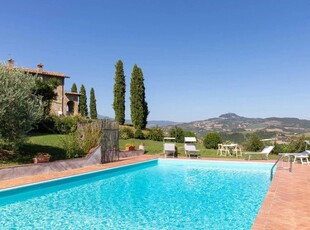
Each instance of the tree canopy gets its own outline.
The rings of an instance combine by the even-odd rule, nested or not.
[[[149,113],[148,106],[148,105],[145,98],[145,92],[144,79],[142,71],[137,65],[134,65],[131,77],[130,90],[130,100],[131,118],[133,125],[136,129],[145,129],[147,124],[147,117]]]
[[[80,92],[79,92],[81,95],[79,101],[79,107],[78,105],[79,112],[82,116],[87,117],[88,115],[87,99],[86,92],[84,85],[82,83],[80,90]]]
[[[32,93],[36,87],[36,79],[34,76],[27,74],[15,69],[9,69],[1,65],[0,66],[0,140],[13,147],[16,147],[24,141],[26,135],[41,118],[42,116],[41,101],[39,97]]]
[[[125,122],[125,98],[126,88],[125,77],[123,67],[123,62],[120,60],[118,60],[115,66],[115,76],[114,91],[113,89],[114,95],[113,107],[115,114],[115,120],[122,126]]]
[[[97,119],[97,113],[96,102],[94,88],[91,88],[90,95],[90,115],[91,119]]]
[[[71,92],[77,92],[77,87],[75,83],[73,83],[71,88]]]

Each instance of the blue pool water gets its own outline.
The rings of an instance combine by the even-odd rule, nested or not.
[[[250,229],[260,208],[270,184],[269,175],[272,164],[254,163],[242,163],[187,160],[172,160],[161,159],[145,163],[59,180],[0,192],[0,229],[170,229]]]

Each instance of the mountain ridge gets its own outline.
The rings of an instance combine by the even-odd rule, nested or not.
[[[290,117],[279,117],[257,118],[249,118],[238,115],[234,113],[227,113],[221,115],[218,117],[184,123],[179,123],[178,127],[183,128],[182,129],[194,132],[197,136],[201,136],[208,132],[214,131],[217,132],[225,132],[229,133],[240,132],[251,132],[260,131],[271,132],[276,133],[283,136],[289,136],[299,134],[305,134],[310,133],[310,120],[296,118]],[[171,128],[171,126],[168,126],[167,129]]]

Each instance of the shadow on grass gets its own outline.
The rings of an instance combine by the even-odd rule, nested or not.
[[[51,156],[51,161],[60,160],[65,159],[66,157],[65,150],[61,148],[57,147],[42,145],[35,144],[29,143],[25,143],[20,149],[20,154],[18,161],[20,161],[22,163],[30,163],[32,162],[32,158],[38,153],[40,152],[49,153]]]

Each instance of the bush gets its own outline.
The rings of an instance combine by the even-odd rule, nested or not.
[[[190,131],[185,131],[183,132],[184,136],[185,137],[196,137],[195,133]]]
[[[133,128],[127,127],[121,127],[119,133],[120,139],[129,139],[134,138],[134,135]]]
[[[256,152],[261,150],[264,146],[263,142],[261,141],[259,136],[255,134],[252,135],[246,140],[244,144],[245,150],[249,151],[253,151]]]
[[[143,133],[141,129],[137,129],[135,132],[134,137],[136,139],[142,139],[140,140],[144,139],[144,137]]]
[[[149,139],[155,141],[162,141],[164,137],[164,133],[162,129],[159,127],[158,126],[150,128],[149,133]]]
[[[292,152],[291,150],[291,146],[287,144],[280,144],[276,143],[274,144],[275,146],[274,150],[273,148],[273,153],[276,154],[281,153],[285,153]]]
[[[102,131],[101,123],[96,123],[95,122],[91,123],[85,124],[81,126],[79,125],[77,132],[79,139],[79,145],[80,147],[83,151],[83,155],[87,154],[91,148],[98,146],[101,140],[102,134],[101,129]]]
[[[56,117],[58,116],[53,116],[54,124],[54,130],[56,133],[63,134],[67,134],[75,132],[77,129],[77,125],[79,121],[82,121],[82,118],[78,116],[64,116]]]
[[[88,153],[90,149],[99,145],[102,136],[101,129],[101,125],[96,125],[96,123],[89,123],[85,124],[80,124],[78,129],[77,131],[66,136],[63,140],[63,147],[65,150],[66,154],[66,158],[72,158],[84,156]]]
[[[83,151],[80,147],[79,145],[79,141],[77,133],[70,133],[69,135],[65,136],[66,137],[62,139],[62,146],[65,150],[67,160],[68,159],[78,157],[82,155],[83,155]]]
[[[301,152],[305,150],[306,146],[305,140],[310,138],[306,138],[303,134],[302,136],[299,136],[295,137],[291,140],[289,145],[291,149],[289,150],[292,152],[297,152],[295,153]]]
[[[203,138],[203,144],[205,148],[209,149],[214,148],[212,149],[216,149],[218,148],[218,144],[222,143],[222,140],[219,134],[215,132],[210,132],[206,134]]]
[[[144,138],[145,139],[149,139],[150,131],[148,130],[142,130],[142,131]]]
[[[176,138],[176,142],[181,143],[185,142],[184,141],[184,130],[183,132],[182,128],[176,126],[176,127],[170,129],[169,132],[170,137],[174,137]]]

